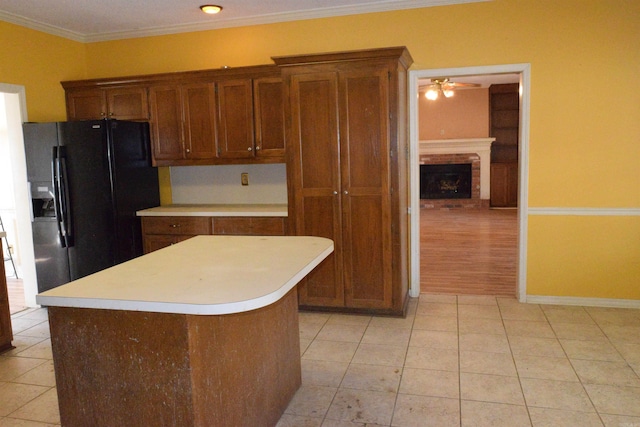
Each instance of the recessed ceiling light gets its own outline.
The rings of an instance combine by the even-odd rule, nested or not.
[[[200,8],[202,11],[208,14],[215,14],[219,13],[222,9],[222,7],[217,5],[204,5],[200,6]]]

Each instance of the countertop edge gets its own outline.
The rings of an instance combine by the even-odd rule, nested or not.
[[[262,205],[250,205],[231,204],[227,205],[174,205],[160,206],[137,211],[135,216],[144,217],[191,216],[220,217],[232,216],[253,217],[288,217],[288,211],[287,205],[268,204]]]

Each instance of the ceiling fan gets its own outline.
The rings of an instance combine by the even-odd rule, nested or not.
[[[451,82],[449,78],[432,78],[429,84],[420,87],[420,92],[424,92],[427,99],[434,100],[438,98],[440,94],[447,98],[454,96],[454,89],[463,88],[480,87],[480,84],[472,83]]]

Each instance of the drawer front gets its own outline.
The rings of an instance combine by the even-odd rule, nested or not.
[[[220,235],[285,235],[285,231],[284,218],[280,217],[215,217],[213,220],[213,234]]]
[[[168,216],[166,217],[142,217],[143,234],[185,235],[206,235],[211,234],[211,222],[209,217],[190,217]]]

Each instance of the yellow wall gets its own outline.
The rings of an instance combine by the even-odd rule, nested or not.
[[[80,45],[73,42],[0,23],[0,82],[27,85],[29,112],[32,120],[51,120],[64,118],[64,102],[59,80],[126,75],[270,63],[270,56],[406,45],[414,58],[413,69],[442,68],[519,63],[532,64],[528,205],[533,208],[640,208],[640,79],[636,78],[640,65],[640,2],[624,0],[496,0],[487,2],[302,21]],[[638,247],[638,216],[607,216],[595,218],[531,215],[527,261],[527,290],[529,294],[640,299],[638,265],[628,258],[629,248]],[[614,233],[606,245],[587,237],[596,229],[600,238],[608,236],[595,223]],[[580,264],[580,269],[565,264],[578,258],[599,261]],[[9,52],[4,51],[7,43],[13,43]],[[17,62],[7,63],[15,54]]]

